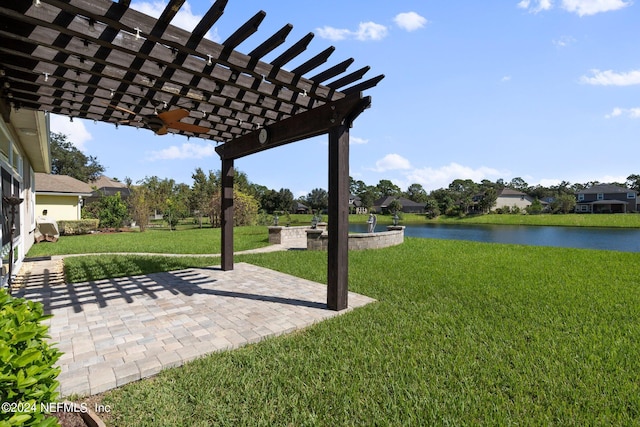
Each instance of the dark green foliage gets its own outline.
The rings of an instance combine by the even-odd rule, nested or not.
[[[17,425],[33,426],[50,425],[57,425],[55,419],[46,420],[41,406],[56,400],[58,394],[56,390],[59,384],[56,378],[61,370],[53,366],[62,354],[46,341],[48,327],[40,323],[50,317],[45,315],[41,304],[10,296],[4,289],[0,289],[0,402],[19,403],[26,411],[18,413],[0,411],[0,426]]]
[[[52,174],[67,175],[84,182],[88,182],[96,180],[106,169],[99,163],[96,157],[92,156],[87,156],[75,147],[71,142],[67,140],[67,136],[61,133],[50,133],[51,143],[50,147],[51,153],[51,158]]]
[[[98,207],[97,211],[97,215],[100,222],[98,226],[105,228],[116,228],[121,227],[128,216],[128,209],[126,203],[122,200],[119,192],[111,196],[102,197],[99,201],[96,202]]]

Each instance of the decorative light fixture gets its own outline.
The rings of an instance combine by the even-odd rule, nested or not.
[[[138,41],[141,37],[140,32],[140,28],[137,27],[133,29],[137,32],[136,33],[135,36]]]
[[[96,22],[94,18],[89,18],[88,23],[90,33],[95,31],[95,24]]]
[[[207,55],[208,59],[206,64],[208,65],[206,66],[212,66],[213,62],[212,64],[212,55],[209,54]]]
[[[33,5],[36,7],[41,7],[41,0],[33,0]]]
[[[301,95],[303,96],[301,97],[307,97],[307,93],[306,89],[304,90],[303,91]]]
[[[113,98],[115,94],[114,90],[112,88],[110,91],[110,98]]]
[[[45,77],[44,80],[46,82],[48,82],[49,78],[49,73],[45,72],[43,73]]]
[[[73,116],[68,117],[70,118],[70,122],[73,122]]]

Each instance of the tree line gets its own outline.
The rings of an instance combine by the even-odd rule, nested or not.
[[[221,217],[220,206],[221,172],[196,168],[192,175],[192,184],[178,183],[171,179],[152,176],[134,183],[128,177],[124,181],[131,193],[126,202],[119,195],[104,197],[83,209],[83,215],[100,219],[101,226],[116,227],[127,219],[133,220],[144,229],[152,214],[161,215],[172,229],[182,219],[193,216],[201,227],[206,217],[213,226],[219,226]],[[576,203],[574,193],[600,183],[593,181],[581,184],[564,181],[554,186],[529,185],[524,179],[517,177],[508,182],[500,179],[494,182],[484,179],[479,184],[469,179],[456,179],[446,187],[427,192],[421,184],[413,183],[404,190],[389,180],[381,179],[375,186],[350,177],[349,188],[351,194],[359,199],[360,206],[370,210],[378,199],[385,197],[402,197],[425,206],[425,212],[430,218],[443,214],[451,216],[472,212],[486,213],[493,207],[500,191],[505,188],[521,191],[537,201],[549,199],[552,212],[571,212]],[[236,225],[255,223],[261,220],[267,222],[266,216],[281,213],[295,212],[299,202],[316,213],[328,208],[328,192],[321,188],[315,188],[305,196],[296,199],[289,188],[270,189],[265,186],[251,182],[246,173],[237,170],[234,177],[234,204]],[[68,175],[88,183],[96,180],[106,170],[95,157],[85,155],[72,144],[63,133],[51,133],[52,173]],[[626,182],[613,184],[640,192],[640,175],[633,174],[628,176]],[[541,209],[541,204],[534,202],[532,210]]]

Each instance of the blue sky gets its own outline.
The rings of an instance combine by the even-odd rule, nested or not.
[[[388,178],[403,189],[418,182],[428,191],[446,186],[455,179],[492,180],[522,177],[530,184],[554,185],[565,179],[571,183],[624,181],[628,175],[640,173],[640,39],[638,35],[640,5],[631,0],[516,0],[350,1],[230,0],[224,14],[207,37],[220,42],[261,9],[268,13],[258,32],[237,48],[247,53],[288,22],[295,26],[286,43],[264,59],[271,60],[310,31],[316,34],[308,50],[287,66],[294,67],[332,44],[337,49],[322,70],[353,56],[351,71],[370,65],[369,78],[384,73],[387,78],[365,94],[373,96],[372,106],[357,119],[351,132],[350,175],[371,185]],[[112,178],[138,180],[155,175],[192,185],[191,173],[199,166],[206,171],[221,169],[213,141],[175,136],[156,136],[150,131],[103,124],[52,116],[52,131],[65,133],[85,154],[96,156]],[[327,188],[327,137],[318,137],[236,160],[236,167],[246,173],[251,181],[275,189],[290,188],[296,196],[305,195],[315,188]],[[174,23],[190,30],[211,5],[212,0],[189,0]],[[133,1],[131,7],[157,17],[166,3]]]

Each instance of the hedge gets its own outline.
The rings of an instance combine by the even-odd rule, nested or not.
[[[80,220],[61,220],[57,221],[59,231],[61,235],[72,235],[87,234],[98,230],[99,220],[97,219],[84,219]]]

